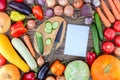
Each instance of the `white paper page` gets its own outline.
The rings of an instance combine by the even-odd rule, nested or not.
[[[86,55],[87,46],[89,33],[89,26],[80,25],[68,24],[67,27],[67,32],[66,36],[65,47],[64,54],[69,55],[78,56],[85,57]]]

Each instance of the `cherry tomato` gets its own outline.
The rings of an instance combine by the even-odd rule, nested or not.
[[[115,47],[113,43],[108,41],[109,42],[105,41],[107,42],[103,42],[102,47],[102,51],[107,54],[111,54],[115,49]]]
[[[111,40],[114,39],[115,35],[115,33],[114,29],[110,28],[106,28],[104,31],[104,36],[107,40]]]
[[[116,46],[120,47],[120,35],[119,35],[115,37],[114,41]]]
[[[0,54],[0,66],[4,66],[3,65],[7,63],[5,62],[7,62],[5,58]]]
[[[115,22],[113,27],[116,32],[120,32],[120,21],[117,21]]]

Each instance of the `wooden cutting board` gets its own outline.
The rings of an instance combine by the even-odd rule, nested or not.
[[[66,30],[67,23],[66,22],[62,17],[56,17],[58,16],[50,18],[42,23],[35,32],[36,34],[36,31],[40,32],[42,34],[43,38],[44,50],[43,55],[45,56],[49,54],[51,50],[56,36],[59,28],[62,22],[64,22],[64,24],[61,37],[60,41],[61,42],[57,44],[56,48],[57,50],[60,46],[63,40]],[[49,34],[44,31],[45,25],[45,24],[48,20],[49,21],[52,23],[57,21],[58,22],[58,26],[57,29],[53,30],[52,29],[52,33]],[[36,40],[36,37],[34,33],[34,45],[36,51],[38,51],[36,52],[40,54],[40,52],[39,52]],[[47,38],[51,38],[52,40],[52,44],[48,46],[48,45],[45,44],[45,41]]]

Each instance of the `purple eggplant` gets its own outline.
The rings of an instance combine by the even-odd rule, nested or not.
[[[9,3],[9,7],[10,7],[26,15],[28,15],[32,13],[31,8],[30,8],[26,5],[24,3],[20,3],[15,1],[10,1]]]

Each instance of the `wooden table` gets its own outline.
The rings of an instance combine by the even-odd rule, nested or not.
[[[65,42],[65,36],[61,46],[60,47],[60,48],[55,51],[55,55],[54,59],[58,59],[67,61],[68,62],[72,60],[79,60],[77,59],[81,60],[85,60],[86,59],[82,57],[74,56],[64,55],[64,48],[65,44],[64,46]],[[84,18],[80,16],[79,11],[80,10],[75,10],[75,13],[73,17],[68,17],[63,14],[61,17],[62,17],[68,22],[66,23],[75,24],[83,24],[84,26]],[[30,36],[30,40],[31,39],[33,45],[34,34],[39,25],[44,22],[47,18],[45,18],[41,21],[40,21],[36,19],[37,25],[34,29],[28,30],[27,34],[31,35]],[[90,29],[89,39],[87,49],[89,50],[93,47],[92,43],[93,44],[92,42],[91,31]],[[42,7],[45,12],[46,7],[47,6],[42,6]],[[73,0],[69,0],[69,1],[71,4]],[[30,19],[32,17],[27,17],[27,19]],[[9,8],[7,8],[7,10],[12,10]],[[9,36],[9,31],[7,33]],[[12,0],[8,0],[8,2],[10,1]],[[30,7],[32,6],[30,5],[29,5]],[[11,38],[10,35],[9,37]]]

